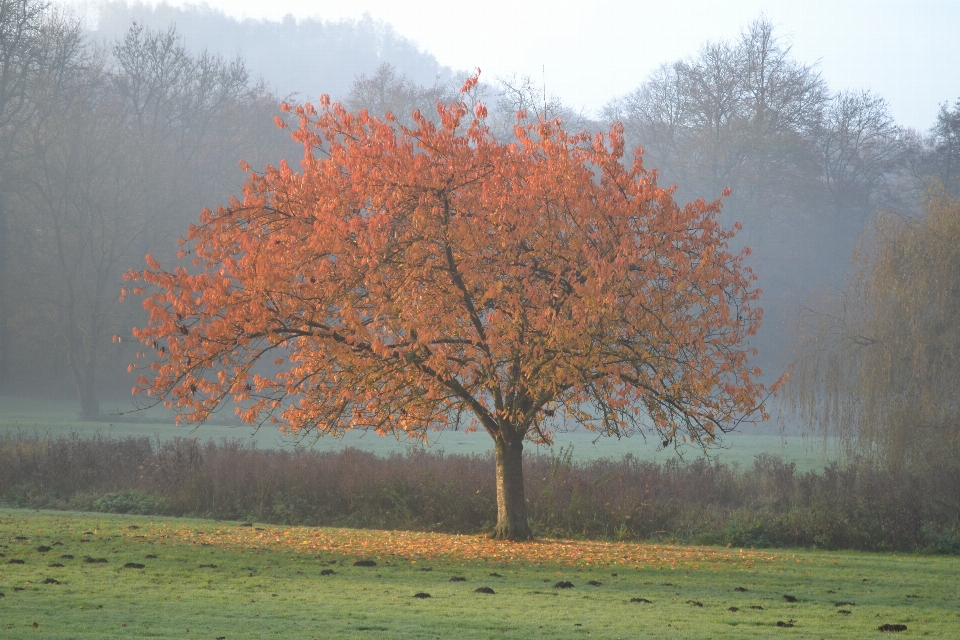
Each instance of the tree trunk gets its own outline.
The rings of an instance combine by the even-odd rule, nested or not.
[[[77,380],[77,386],[81,409],[80,416],[81,421],[92,421],[97,419],[100,414],[95,385],[92,381],[84,380]]]
[[[522,459],[523,443],[522,438],[512,442],[505,440],[501,435],[495,438],[496,478],[498,517],[496,528],[493,535],[495,539],[519,541],[528,540],[533,537],[529,525],[524,490]]]
[[[10,315],[10,291],[9,283],[11,279],[9,271],[8,240],[8,228],[5,204],[3,194],[0,192],[0,392],[5,391],[9,383],[10,353],[12,342],[9,334],[8,319]]]
[[[92,342],[80,334],[73,310],[74,306],[71,298],[68,318],[70,322],[68,328],[70,332],[67,346],[70,364],[77,390],[80,404],[80,420],[85,421],[96,420],[100,415],[97,397],[96,354]]]

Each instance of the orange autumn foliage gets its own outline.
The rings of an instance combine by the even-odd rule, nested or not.
[[[356,427],[423,437],[432,429],[461,425],[484,428],[498,444],[550,440],[554,415],[609,435],[655,430],[663,441],[711,442],[716,433],[746,417],[764,417],[761,400],[767,392],[748,360],[753,352],[743,344],[761,323],[755,276],[728,244],[735,231],[723,229],[717,219],[721,203],[698,201],[681,208],[642,165],[640,153],[625,167],[623,133],[618,126],[605,135],[568,134],[559,122],[517,123],[514,142],[500,143],[489,134],[482,105],[471,114],[464,102],[438,106],[436,123],[415,112],[413,129],[362,112],[350,113],[323,96],[318,109],[308,104],[295,108],[300,124],[293,136],[305,146],[300,172],[284,164],[248,178],[242,200],[202,215],[185,240],[184,265],[167,271],[148,256],[148,269],[127,276],[146,283],[149,323],[134,334],[158,354],[135,390],[158,396],[181,410],[181,417],[200,422],[230,399],[245,422],[275,421],[293,433],[337,434]]]

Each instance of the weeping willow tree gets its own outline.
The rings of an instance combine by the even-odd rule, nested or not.
[[[865,455],[890,466],[912,466],[956,457],[960,450],[960,203],[941,191],[928,198],[924,217],[906,219],[894,213],[880,213],[854,255],[854,271],[847,287],[840,294],[824,298],[802,315],[798,335],[798,357],[786,395],[788,401],[808,426],[824,435],[836,435],[848,454]]]

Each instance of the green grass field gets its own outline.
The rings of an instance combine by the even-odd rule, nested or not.
[[[500,638],[877,638],[880,625],[906,625],[900,637],[960,638],[960,558],[560,541],[501,543],[475,536],[313,528],[294,528],[211,521],[0,509],[0,637],[7,638]],[[357,560],[374,561],[375,567],[353,566]],[[573,588],[556,588],[560,581],[571,582]],[[495,593],[477,593],[484,586]]]
[[[197,437],[203,440],[227,438],[248,441],[262,448],[305,446],[322,451],[336,451],[353,447],[383,456],[405,452],[412,444],[390,436],[382,437],[372,433],[350,432],[343,439],[330,438],[314,439],[300,443],[273,428],[265,427],[256,432],[248,426],[229,426],[213,424],[175,426],[168,412],[155,410],[133,416],[138,422],[110,421],[109,414],[118,410],[104,403],[104,422],[80,422],[75,403],[67,400],[55,401],[0,396],[0,433],[17,431],[49,437],[68,436],[72,433],[88,436],[98,432],[114,437],[145,436],[163,441],[176,437]],[[832,446],[824,447],[823,442],[794,436],[751,435],[746,427],[744,433],[727,436],[721,448],[712,450],[710,455],[725,463],[751,464],[757,455],[764,453],[777,455],[795,463],[800,471],[819,470],[837,454]],[[581,431],[556,434],[555,451],[562,447],[573,447],[575,462],[607,457],[617,459],[628,453],[640,459],[661,462],[677,457],[673,450],[657,451],[656,442],[638,437],[619,440]],[[452,454],[484,454],[492,451],[492,442],[486,434],[447,431],[432,434],[430,448]],[[703,456],[702,452],[689,448],[684,453],[685,460]],[[530,450],[547,453],[550,448],[530,446]]]

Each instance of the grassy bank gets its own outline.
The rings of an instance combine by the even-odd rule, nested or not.
[[[7,637],[83,638],[142,637],[261,638],[278,637],[505,638],[638,637],[684,638],[819,637],[876,638],[881,625],[906,625],[905,637],[956,638],[960,632],[960,558],[948,557],[670,546],[624,543],[543,541],[523,544],[498,543],[476,536],[312,528],[293,528],[225,522],[0,509],[0,635]],[[357,560],[373,561],[375,567],[354,566]],[[554,587],[568,581],[573,588]],[[495,593],[477,593],[484,586]]]

